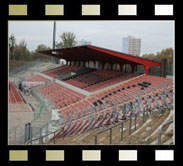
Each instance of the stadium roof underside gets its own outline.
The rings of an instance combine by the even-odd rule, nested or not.
[[[121,65],[126,64],[130,64],[131,66],[135,66],[138,64],[139,64],[143,65],[145,69],[145,73],[148,74],[149,72],[150,67],[155,66],[161,66],[161,64],[157,62],[146,59],[139,57],[127,54],[120,52],[115,51],[103,48],[90,45],[86,45],[84,46],[70,47],[66,48],[56,49],[40,51],[39,52],[47,55],[59,58],[64,59],[68,62],[75,61],[85,62],[92,61],[99,61],[103,65],[106,63],[113,64],[117,63]]]

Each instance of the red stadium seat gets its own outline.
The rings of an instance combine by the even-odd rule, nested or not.
[[[10,89],[9,90],[9,103],[12,104],[23,104],[24,103],[16,88],[15,87],[13,82],[9,82],[10,87],[9,85]]]

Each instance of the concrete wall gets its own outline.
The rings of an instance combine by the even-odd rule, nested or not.
[[[53,81],[54,78],[53,78],[42,73],[39,73],[39,75],[52,81]]]
[[[86,96],[90,96],[90,92],[86,91],[75,86],[69,84],[63,81],[57,80],[56,78],[55,82],[63,86],[65,86],[65,87],[73,90]]]
[[[55,82],[65,87],[73,90],[86,96],[90,96],[91,95],[90,92],[86,91],[75,86],[69,84],[63,81],[56,79],[55,80]],[[54,78],[53,78],[42,73],[39,73],[39,75],[52,81],[54,80]]]

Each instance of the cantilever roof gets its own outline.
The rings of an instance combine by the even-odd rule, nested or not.
[[[64,59],[68,61],[99,61],[102,63],[115,63],[134,64],[141,64],[145,66],[151,67],[152,66],[161,66],[161,64],[157,62],[149,60],[144,58],[131,55],[120,52],[115,51],[104,48],[98,47],[91,45],[86,45],[82,46],[70,47],[65,48],[48,50],[40,51],[38,52],[52,56]]]

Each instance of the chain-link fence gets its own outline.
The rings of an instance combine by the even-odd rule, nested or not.
[[[9,145],[14,145],[21,144],[19,145],[25,144],[26,141],[31,140],[35,138],[40,137],[44,134],[48,133],[48,126],[50,122],[51,118],[51,109],[48,105],[46,100],[44,99],[39,99],[38,94],[37,97],[38,101],[40,101],[39,105],[37,109],[32,110],[33,112],[32,121],[27,122],[25,125],[18,125],[14,127],[11,127],[11,129],[8,129],[8,141]],[[46,139],[47,138],[43,139],[46,140]],[[29,113],[28,111],[27,113]]]
[[[24,126],[19,126],[21,125],[17,126],[16,126],[8,130],[8,144],[11,145],[24,144],[24,134],[23,129],[24,131]]]

